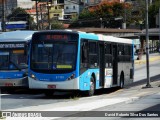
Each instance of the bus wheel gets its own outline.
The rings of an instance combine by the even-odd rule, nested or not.
[[[122,74],[120,77],[120,88],[123,88],[124,86],[124,78]]]
[[[54,93],[54,91],[48,90],[44,92],[44,93],[46,97],[52,97]]]
[[[88,96],[93,96],[95,91],[95,86],[94,79],[95,78],[91,77],[90,82],[90,90],[87,91],[88,93],[87,92]]]

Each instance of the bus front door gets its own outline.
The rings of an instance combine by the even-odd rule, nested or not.
[[[113,47],[113,85],[117,85],[118,69],[118,51],[117,44],[114,44]]]
[[[99,44],[99,76],[100,86],[103,87],[104,86],[105,74],[105,53],[104,46],[104,42],[103,42]]]

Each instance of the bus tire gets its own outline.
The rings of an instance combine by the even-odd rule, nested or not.
[[[94,78],[92,76],[90,79],[90,90],[87,91],[87,95],[89,96],[93,96],[95,91],[95,85]]]
[[[120,87],[121,89],[124,88],[124,78],[123,74],[121,74],[120,79]]]
[[[54,91],[48,90],[44,92],[44,93],[46,97],[52,97],[54,93]]]
[[[9,94],[14,94],[16,91],[16,89],[12,88],[7,88],[5,89],[4,87],[5,92],[7,92]]]

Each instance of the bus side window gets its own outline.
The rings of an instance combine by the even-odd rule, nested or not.
[[[112,67],[112,47],[111,43],[106,43],[105,46],[105,64],[106,62],[105,67]]]
[[[83,42],[81,47],[82,51],[80,52],[82,52],[81,57],[82,60],[81,61],[84,67],[87,67],[88,59],[88,42]]]
[[[118,47],[118,61],[121,62],[125,61],[124,54],[124,45],[123,44],[119,44]]]
[[[98,56],[97,58],[98,55],[97,42],[91,42],[90,40],[89,45],[89,64],[90,68],[97,68],[98,66]]]

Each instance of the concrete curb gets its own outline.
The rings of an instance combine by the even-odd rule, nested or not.
[[[160,56],[157,56],[149,58],[149,62],[153,62],[159,60],[160,60]],[[134,64],[145,64],[146,62],[146,60],[136,60],[135,59]]]

